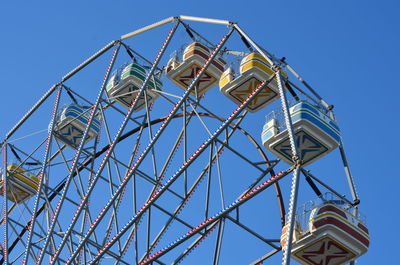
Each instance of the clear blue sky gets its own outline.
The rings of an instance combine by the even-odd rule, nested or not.
[[[399,104],[400,88],[396,79],[399,72],[400,22],[400,4],[397,0],[361,1],[338,0],[334,1],[306,0],[302,1],[212,1],[204,0],[201,6],[189,1],[5,1],[0,4],[0,71],[2,99],[0,106],[0,135],[4,135],[43,93],[63,75],[111,40],[140,27],[170,16],[184,15],[226,19],[237,22],[264,47],[280,56],[286,56],[288,60],[320,93],[328,102],[334,105],[342,132],[350,163],[361,199],[361,210],[367,217],[371,238],[371,248],[358,264],[397,264],[399,209],[398,189],[400,182],[400,175],[397,166],[399,162]]]

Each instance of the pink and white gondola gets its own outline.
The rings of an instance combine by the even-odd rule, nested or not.
[[[295,229],[291,254],[293,259],[302,264],[311,265],[336,265],[345,264],[364,254],[368,249],[370,240],[368,229],[362,221],[347,211],[335,204],[327,202],[313,209],[310,215],[308,230],[302,232],[300,228]],[[286,243],[287,227],[285,226],[282,232],[281,243],[283,247]]]

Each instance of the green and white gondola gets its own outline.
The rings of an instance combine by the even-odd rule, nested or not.
[[[131,104],[135,99],[139,92],[144,82],[147,75],[147,71],[141,66],[136,63],[132,63],[122,68],[122,71],[116,71],[110,78],[106,86],[106,91],[109,98],[116,101],[125,107],[130,108]],[[150,79],[146,88],[147,101],[149,105],[153,102],[159,97],[159,93],[156,91],[162,91],[163,84],[159,78],[153,75]],[[145,108],[145,99],[143,93],[139,98],[137,103],[134,109],[135,112]]]

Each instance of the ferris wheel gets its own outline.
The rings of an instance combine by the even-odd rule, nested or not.
[[[215,19],[181,16],[171,17],[124,35],[108,44],[55,83],[7,134],[2,143],[1,191],[3,212],[1,225],[4,235],[1,264],[259,264],[291,263],[291,258],[301,264],[317,264],[332,265],[352,262],[368,250],[369,236],[364,217],[358,211],[359,200],[346,156],[339,128],[331,106],[282,58],[278,58],[252,40],[237,23]],[[347,179],[334,186],[326,176],[319,176],[318,163],[336,153],[332,167],[343,167]]]

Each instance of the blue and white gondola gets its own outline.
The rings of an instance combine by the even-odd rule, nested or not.
[[[327,115],[319,108],[305,101],[301,101],[290,108],[290,114],[292,121],[299,157],[302,161],[302,165],[308,165],[329,153],[339,145],[340,141],[340,132],[337,123]],[[264,147],[281,159],[290,164],[293,164],[292,155],[289,139],[288,132],[282,121],[278,121],[277,117],[271,117],[264,125],[261,138]]]
[[[54,136],[68,146],[77,149],[81,142],[86,126],[88,123],[91,110],[87,107],[83,107],[76,104],[70,104],[64,108],[57,117],[56,122],[54,126]],[[85,142],[89,141],[97,136],[100,130],[100,120],[98,117],[94,117],[91,125],[88,132]]]

